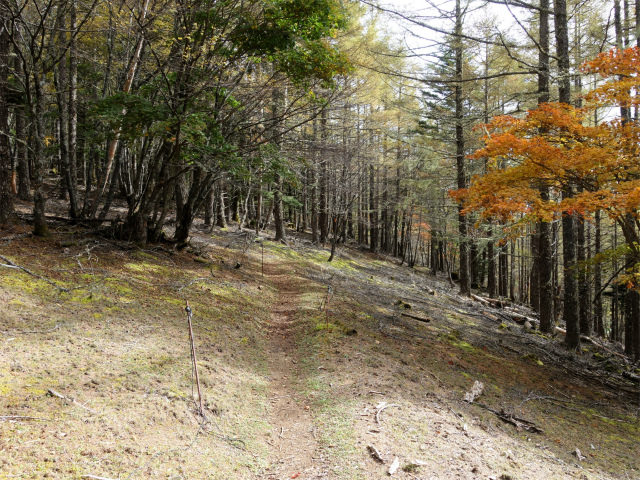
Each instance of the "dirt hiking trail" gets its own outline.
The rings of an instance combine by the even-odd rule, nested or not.
[[[270,372],[269,401],[269,423],[274,428],[267,442],[270,446],[269,469],[264,473],[267,478],[282,479],[298,478],[303,479],[320,478],[324,476],[322,466],[317,463],[317,453],[318,443],[315,437],[315,428],[307,402],[296,392],[293,383],[298,376],[298,362],[293,328],[300,290],[300,283],[280,266],[271,265],[265,268],[265,274],[274,284],[278,291],[277,301],[272,308],[268,331],[269,345],[266,353]]]

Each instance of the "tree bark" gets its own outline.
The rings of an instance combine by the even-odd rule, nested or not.
[[[9,139],[9,111],[7,95],[9,88],[8,79],[9,69],[10,39],[7,25],[3,22],[0,26],[0,141],[0,225],[7,225],[12,221],[14,214],[14,210],[12,186],[12,163]],[[4,20],[8,19],[4,6],[0,3],[0,17]]]
[[[602,265],[600,261],[596,261],[594,268],[594,291],[596,292],[596,296],[593,301],[594,307],[593,317],[594,321],[594,329],[596,334],[602,338],[604,338],[605,334],[603,314],[602,289]],[[595,214],[594,249],[595,256],[598,256],[601,252],[602,248],[601,243],[601,213],[598,209]]]
[[[564,300],[563,314],[567,330],[565,341],[570,348],[578,348],[580,344],[580,330],[578,314],[577,287],[575,267],[576,263],[576,241],[574,216],[569,212],[564,212],[562,221],[563,233]],[[570,61],[569,52],[568,28],[566,0],[554,0],[554,13],[556,48],[556,54],[558,61],[559,84],[558,97],[560,102],[570,105],[571,101]],[[572,186],[568,186],[563,189],[563,199],[570,198],[574,195]]]
[[[377,238],[378,240],[378,231],[377,224],[378,226],[377,210],[375,190],[375,169],[372,163],[369,167],[369,199],[370,221],[370,231],[369,248],[371,252],[375,252],[378,247]]]
[[[555,333],[553,281],[553,253],[551,237],[552,233],[551,225],[545,221],[538,221],[537,226],[537,255],[535,262],[539,302],[540,328],[542,332],[550,334]],[[540,0],[539,55],[538,94],[538,105],[549,102],[549,0]],[[549,188],[543,184],[540,188],[541,199],[545,202],[549,201]]]
[[[218,227],[223,228],[227,228],[225,213],[225,187],[223,179],[220,179],[218,182],[217,195],[218,193],[218,199],[216,211],[216,223]]]
[[[115,138],[109,142],[104,169],[102,170],[94,196],[91,207],[90,218],[94,218],[98,208],[98,204],[109,182],[109,177],[112,170],[121,132],[118,129],[115,133]],[[122,93],[130,93],[137,71],[145,41],[145,37],[144,32],[139,32],[138,40],[134,49],[134,52],[128,64],[124,83],[122,89]],[[143,3],[138,21],[138,25],[144,25],[148,12],[149,0],[143,0]],[[122,110],[122,115],[126,114],[126,110]]]
[[[463,123],[464,109],[464,99],[463,86],[461,82],[463,71],[462,19],[461,0],[456,0],[455,45],[454,49],[455,53],[456,82],[455,89],[455,119],[456,141],[456,157],[457,183],[458,189],[463,189],[467,187],[465,165],[465,144]],[[462,212],[463,206],[458,204],[459,244],[459,252],[460,256],[459,263],[460,269],[459,273],[460,289],[460,294],[468,297],[471,293],[469,263],[469,253],[468,236],[466,218]]]
[[[80,214],[79,207],[78,183],[77,138],[78,111],[77,90],[78,66],[77,37],[75,34],[77,27],[77,0],[71,0],[70,17],[70,29],[72,36],[70,41],[69,58],[69,79],[68,87],[69,91],[68,108],[68,158],[70,170],[70,175],[69,175],[71,187],[69,191],[70,201],[70,214],[72,218],[78,218]]]
[[[283,216],[282,193],[282,180],[280,174],[276,174],[274,181],[274,212],[275,234],[275,241],[286,241],[286,235]]]

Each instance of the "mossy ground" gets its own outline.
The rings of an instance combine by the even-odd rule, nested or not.
[[[138,250],[96,239],[89,244],[60,246],[68,232],[58,232],[50,239],[28,238],[0,247],[0,254],[72,291],[66,293],[16,269],[0,269],[0,412],[0,478],[80,478],[85,474],[113,478],[259,479],[269,467],[271,447],[265,442],[276,428],[269,403],[268,321],[279,292],[269,276],[261,277],[261,247],[248,247],[232,233],[219,231],[212,235],[196,234],[193,249],[179,253],[158,249]],[[292,331],[298,363],[289,384],[309,405],[318,447],[317,457],[331,479],[383,478],[387,468],[372,459],[366,447],[373,444],[389,462],[398,455],[402,468],[395,478],[588,478],[638,478],[640,467],[636,449],[640,439],[637,404],[613,390],[572,374],[562,363],[525,349],[527,339],[481,316],[465,315],[464,306],[446,286],[420,269],[411,269],[354,249],[342,249],[336,261],[327,264],[328,251],[307,245],[304,237],[290,247],[265,240],[265,262],[291,274],[300,285]],[[200,375],[209,423],[201,428],[195,406],[184,301],[192,306]],[[518,430],[482,407],[461,401],[476,379],[486,386],[478,402],[532,421],[544,431],[543,435]],[[393,305],[400,298],[432,318],[429,324],[401,318]],[[437,288],[437,296],[429,297],[421,288],[425,283]],[[577,447],[587,459],[579,463],[573,453]],[[63,394],[67,399],[46,395],[49,388]],[[327,286],[333,290],[326,316]],[[379,412],[381,402],[397,405]]]

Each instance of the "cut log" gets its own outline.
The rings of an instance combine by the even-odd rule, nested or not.
[[[533,326],[538,326],[539,324],[539,320],[532,318],[522,314],[517,313],[513,311],[509,310],[509,311],[505,313],[515,322],[521,325],[523,325],[527,322],[528,322]]]
[[[486,299],[483,299],[485,298],[479,296],[472,293],[471,296],[471,298],[477,301],[483,305],[486,306],[492,306],[493,304]]]
[[[508,305],[509,305],[509,303],[502,300],[501,300],[485,297],[479,296],[481,295],[472,294],[471,297],[477,301],[486,305],[487,304],[492,306],[495,308],[503,308]]]

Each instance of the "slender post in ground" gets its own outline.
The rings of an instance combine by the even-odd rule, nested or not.
[[[331,296],[332,298],[333,292],[332,287],[329,285],[327,289],[326,306],[326,328],[328,331],[329,323],[329,303]]]
[[[186,305],[185,310],[187,314],[190,341],[192,358],[193,363],[193,367],[195,374],[197,389],[199,399],[200,413],[204,418],[203,398],[201,392],[199,380],[199,376],[197,366],[196,354],[194,342],[194,338],[192,328],[192,311],[189,305],[188,299],[186,301]]]

